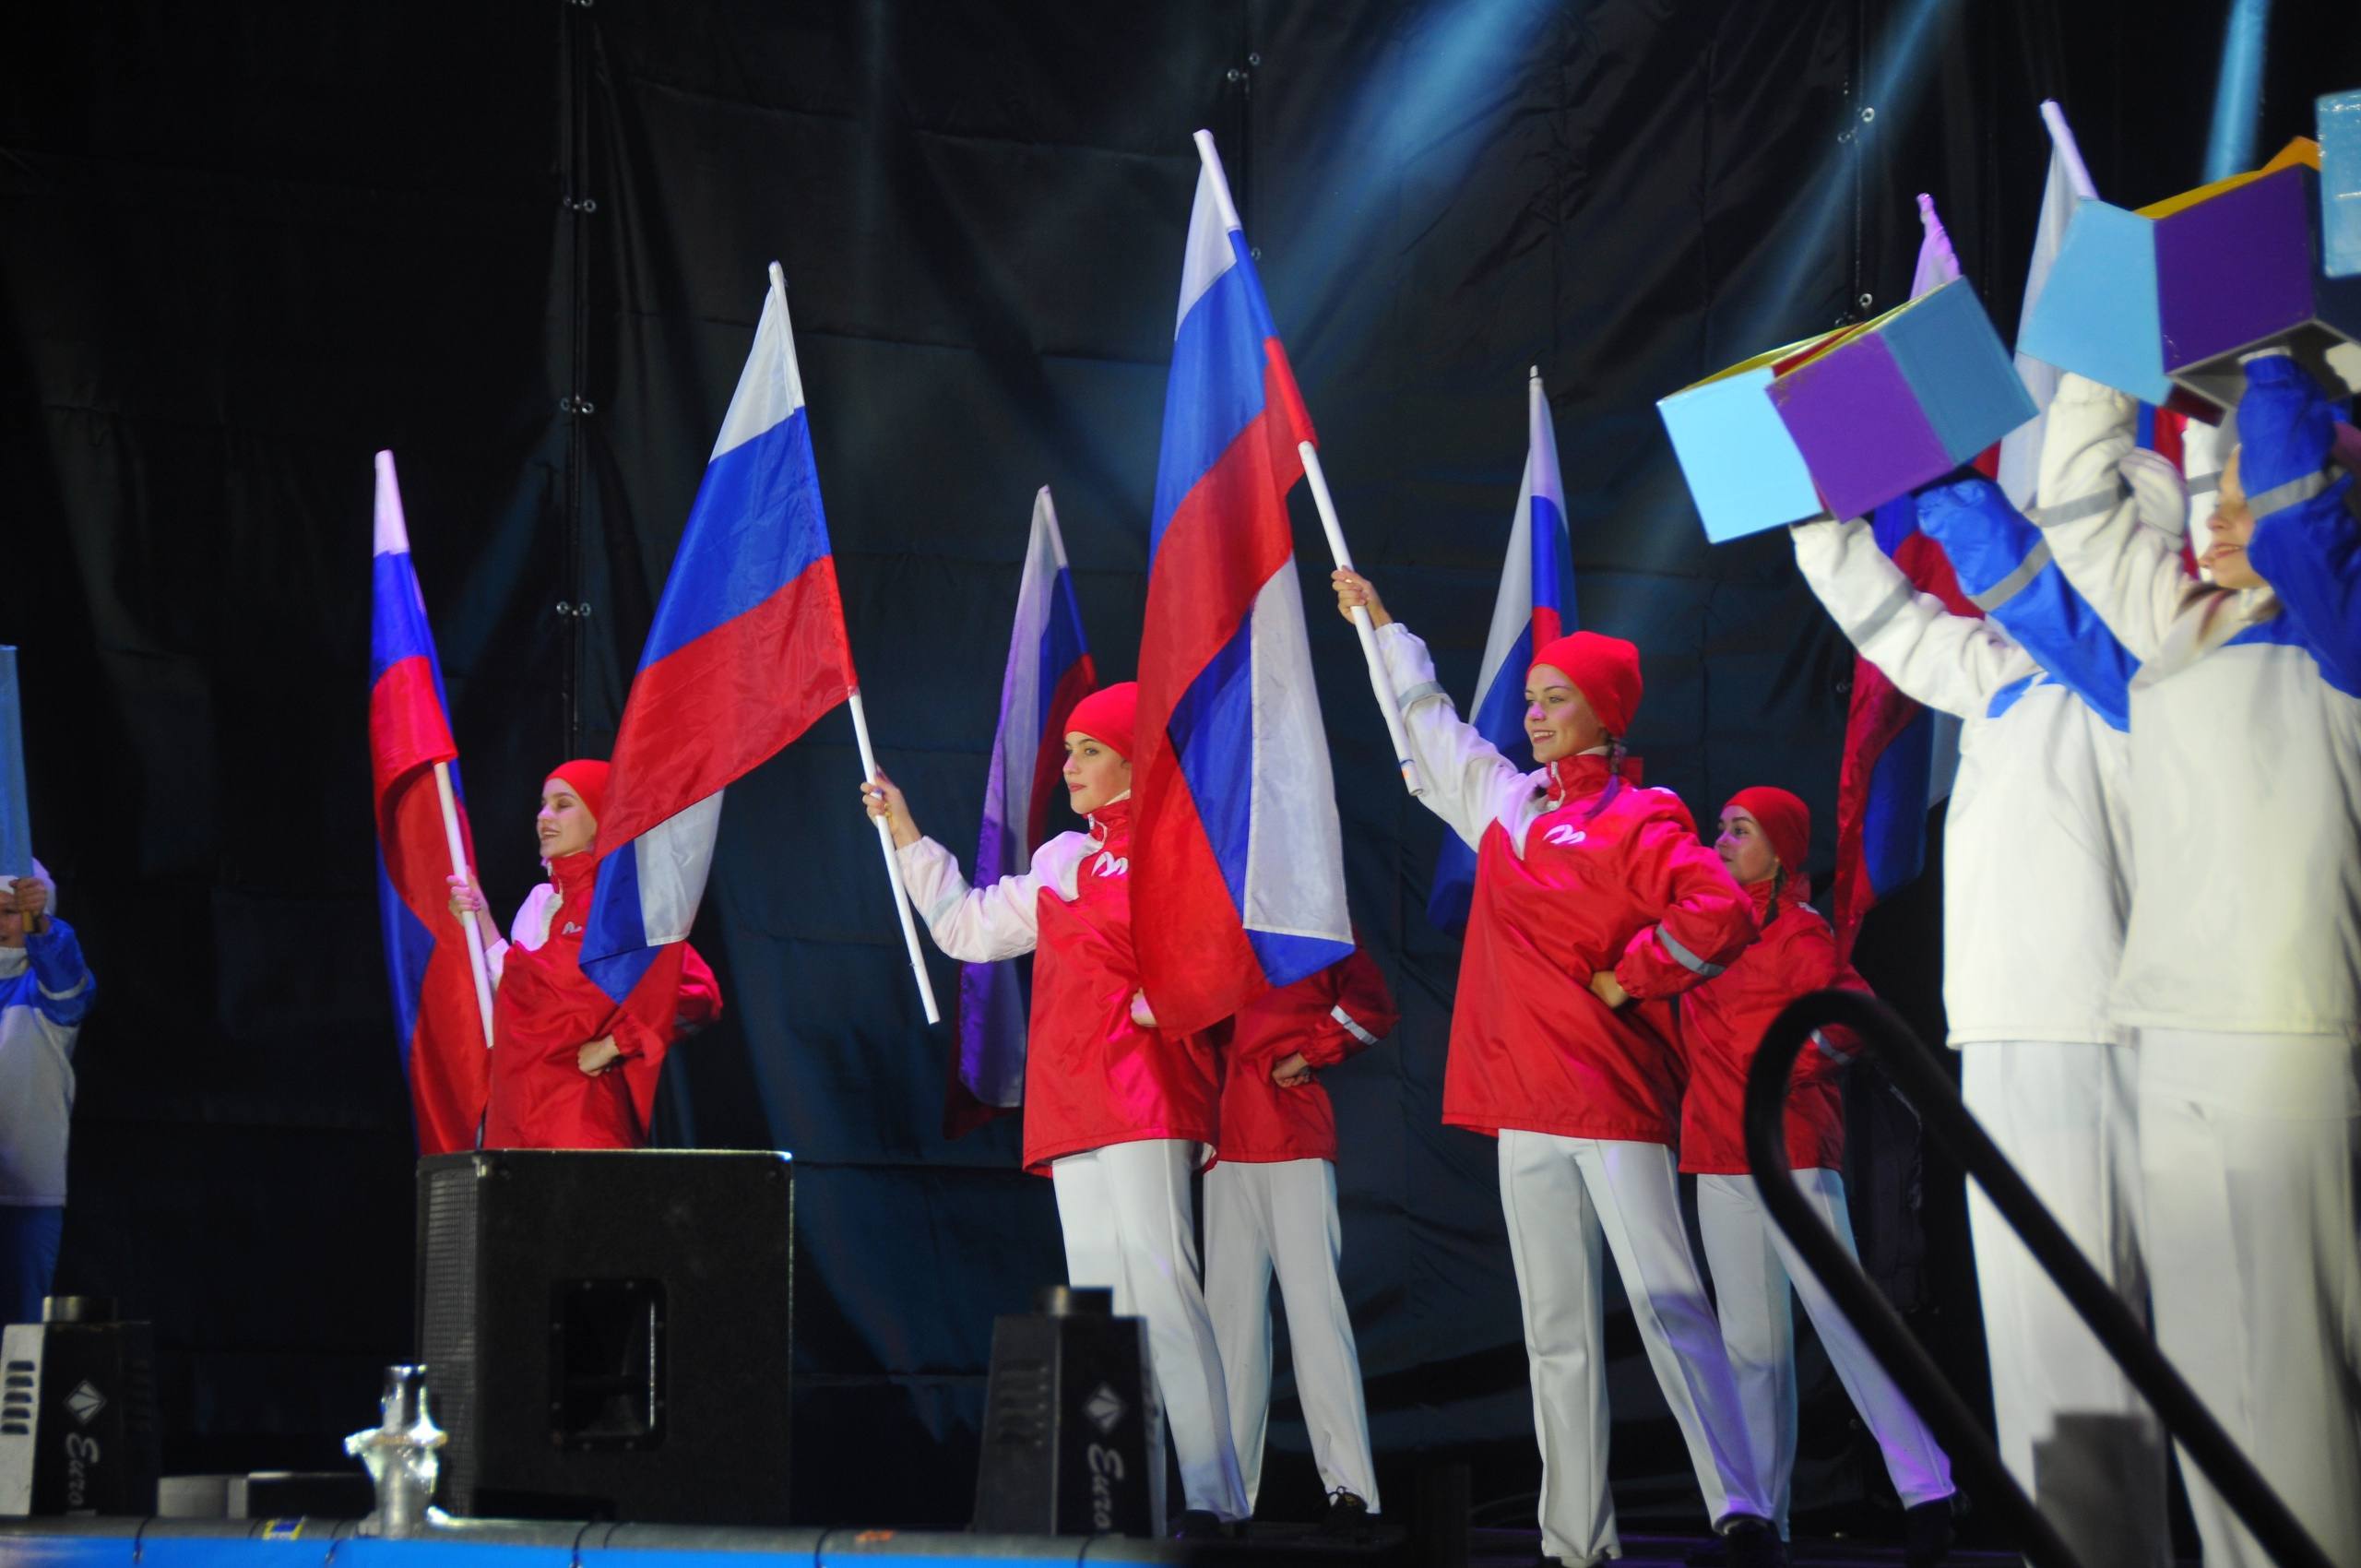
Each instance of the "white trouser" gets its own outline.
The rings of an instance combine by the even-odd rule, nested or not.
[[[1572,1566],[1621,1554],[1608,1479],[1608,1415],[1605,1385],[1601,1237],[1611,1251],[1653,1370],[1686,1441],[1711,1519],[1717,1525],[1736,1514],[1770,1517],[1718,1327],[1690,1248],[1671,1149],[1659,1144],[1574,1138],[1505,1129],[1498,1140],[1501,1200],[1519,1289],[1543,1467],[1539,1518],[1546,1552]]]
[[[1219,1162],[1205,1176],[1206,1298],[1228,1392],[1230,1427],[1250,1506],[1257,1499],[1267,1424],[1273,1336],[1269,1292],[1275,1269],[1287,1316],[1294,1372],[1315,1463],[1325,1490],[1353,1491],[1376,1514],[1380,1507],[1355,1338],[1336,1271],[1342,1247],[1333,1164],[1322,1158],[1273,1162]]]
[[[2361,1568],[2361,1237],[2356,1237],[2356,1164],[2361,1161],[2361,1047],[2344,1038],[2141,1029],[2139,1096],[2148,1239],[2159,1347],[2336,1564]],[[2181,1467],[2209,1568],[2262,1568],[2270,1561],[2184,1453]]]
[[[1722,1336],[1749,1425],[1750,1443],[1774,1499],[1779,1530],[1786,1537],[1797,1441],[1797,1402],[1789,1288],[1791,1281],[1845,1389],[1882,1453],[1892,1483],[1905,1507],[1946,1498],[1955,1491],[1945,1454],[1843,1312],[1768,1214],[1752,1176],[1706,1174],[1697,1178],[1701,1229],[1714,1283]],[[1858,1261],[1841,1173],[1825,1168],[1795,1170],[1797,1185],[1818,1216]]]
[[[1967,1184],[1970,1225],[1987,1335],[1999,1455],[2088,1568],[2153,1568],[2171,1560],[2162,1431],[2142,1399],[1972,1179]],[[2089,1042],[1987,1041],[1963,1046],[1963,1095],[1966,1107],[2096,1271],[2144,1317],[2147,1275],[2143,1260],[2136,1052],[2129,1045]]]
[[[1221,1362],[1199,1280],[1190,1182],[1200,1146],[1189,1141],[1166,1139],[1121,1143],[1053,1160],[1051,1166],[1071,1285],[1112,1288],[1114,1312],[1145,1319],[1152,1366],[1180,1467],[1186,1507],[1235,1522],[1252,1515],[1230,1437]]]

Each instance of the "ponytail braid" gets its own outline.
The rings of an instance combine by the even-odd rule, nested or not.
[[[1585,814],[1584,821],[1595,819],[1617,798],[1623,785],[1622,766],[1626,756],[1622,737],[1610,735],[1608,754],[1607,759],[1609,776],[1608,782],[1600,796]]]

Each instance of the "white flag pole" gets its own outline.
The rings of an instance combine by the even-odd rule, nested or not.
[[[1393,745],[1403,781],[1413,798],[1426,793],[1422,777],[1412,755],[1403,715],[1375,642],[1373,624],[1366,607],[1356,605],[1351,613],[1371,682]],[[1298,445],[1313,498],[1336,565],[1346,570],[1354,569],[1316,448],[1311,441],[1303,441]]]
[[[1411,754],[1401,712],[1374,639],[1374,626],[1365,607],[1356,606],[1352,615],[1374,691],[1388,729],[1403,780],[1412,796],[1424,795],[1424,783]],[[1299,442],[1299,450],[1335,565],[1351,571],[1352,564],[1316,448],[1311,441]],[[1242,232],[1242,227],[1212,134],[1201,128],[1193,138],[1225,229]]]
[[[477,997],[485,1046],[489,1051],[493,1040],[492,995],[483,940],[476,911],[469,909],[462,916],[472,978]],[[471,870],[467,864],[457,818],[455,794],[447,762],[437,762],[433,767],[445,837],[454,876],[465,878],[471,887],[475,885]]]
[[[898,860],[886,820],[874,819],[894,899],[928,1024],[938,1024],[942,1017],[922,956]],[[801,403],[801,375],[792,336],[783,267],[774,260],[766,269],[772,291],[778,306],[785,340],[786,370]],[[848,686],[848,698],[861,762],[864,785],[877,775],[878,767],[866,721],[864,704],[857,685]]]
[[[932,1025],[942,1021],[938,1005],[924,961],[889,822],[881,817],[872,819],[876,827],[911,966],[920,993],[928,1024]],[[861,696],[858,687],[848,688],[848,698],[862,766],[864,785],[880,774],[871,740]]]
[[[2080,153],[2078,145],[2059,104],[2055,100],[2044,100],[2039,108],[2048,130],[2055,148],[2066,165],[2070,181],[2078,198],[2084,200],[2097,200],[2097,193]]]

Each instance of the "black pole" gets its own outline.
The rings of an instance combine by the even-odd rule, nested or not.
[[[1940,1061],[1890,1007],[1861,993],[1823,990],[1796,1000],[1772,1023],[1750,1067],[1746,1096],[1746,1140],[1750,1159],[1767,1208],[1911,1400],[1958,1457],[1966,1457],[2006,1523],[2019,1531],[2026,1554],[2044,1568],[2067,1568],[2077,1563],[2070,1550],[2002,1465],[1989,1440],[1896,1313],[1804,1201],[1788,1164],[1784,1136],[1784,1107],[1793,1062],[1814,1029],[1833,1025],[1857,1035],[1917,1111],[1928,1136],[1974,1180],[2151,1406],[2175,1439],[2271,1556],[2284,1568],[2333,1568],[2330,1560],[2160,1351],[2145,1325],[2096,1272],[1967,1111]]]

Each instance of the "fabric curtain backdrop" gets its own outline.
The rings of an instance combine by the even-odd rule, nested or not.
[[[326,1466],[411,1342],[410,1134],[376,941],[364,728],[371,453],[398,454],[417,565],[444,663],[487,891],[504,921],[538,875],[528,823],[552,762],[604,751],[776,257],[786,269],[851,636],[883,759],[946,842],[973,834],[1028,497],[1052,484],[1103,677],[1131,675],[1176,281],[1202,125],[1217,135],[1358,553],[1464,701],[1476,674],[1525,448],[1525,366],[1538,362],[1552,392],[1584,624],[1643,645],[1650,695],[1634,749],[1703,816],[1740,785],[1776,781],[1812,802],[1827,865],[1848,657],[1773,536],[1708,552],[1657,424],[1653,398],[1744,354],[1900,298],[1916,245],[1914,192],[1935,191],[1996,321],[2012,322],[2046,153],[2034,102],[2065,98],[2103,191],[2138,201],[2194,183],[2220,5],[1944,6],[1921,0],[1794,0],[1789,4],[1209,0],[1180,6],[602,3],[597,6],[19,7],[0,29],[0,639],[21,645],[34,821],[110,993],[87,1029],[61,1286],[109,1292],[159,1326],[172,1467]],[[799,1158],[799,1510],[815,1519],[952,1522],[966,1516],[991,1321],[1062,1272],[1048,1184],[1016,1174],[1013,1120],[946,1144],[938,1129],[948,1034],[921,1027],[872,837],[847,802],[857,766],[848,720],[838,715],[730,792],[698,944],[722,977],[728,1021],[676,1051],[658,1126],[680,1143],[791,1148]],[[1394,1039],[1329,1080],[1341,1124],[1345,1264],[1382,1463],[1477,1457],[1477,1501],[1516,1523],[1538,1467],[1490,1145],[1437,1122],[1457,946],[1422,918],[1438,827],[1397,786],[1355,641],[1306,572],[1356,916],[1403,1004]],[[1869,1262],[1969,1378],[1979,1359],[1954,1177],[1917,1170],[1909,1117],[1857,1087],[1857,1214]],[[1616,1468],[1627,1518],[1694,1514],[1694,1485],[1616,1302]],[[1872,921],[1862,968],[1933,1030],[1932,876]],[[1808,1390],[1797,1513],[1881,1486],[1825,1372]],[[2310,93],[2352,85],[2327,20],[2280,18],[2263,146],[2306,127]],[[1284,1376],[1266,1499],[1314,1486]],[[1299,551],[1326,558],[1300,493]]]

